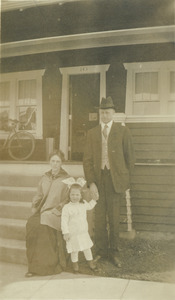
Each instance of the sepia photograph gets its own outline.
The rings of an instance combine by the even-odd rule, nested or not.
[[[43,299],[74,300],[175,300],[175,0],[1,0],[0,7],[1,14],[0,121],[0,300],[39,300]]]

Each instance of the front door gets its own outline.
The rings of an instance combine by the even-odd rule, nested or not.
[[[99,122],[99,117],[98,110],[100,99],[100,75],[98,72],[97,74],[71,75],[69,79],[69,89],[70,87],[69,94],[69,145],[68,150],[69,148],[68,156],[69,160],[78,161],[82,161],[87,132],[91,128],[95,127]]]

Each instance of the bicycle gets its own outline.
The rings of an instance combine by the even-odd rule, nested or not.
[[[9,131],[9,133],[3,144],[0,149],[0,151],[7,150],[11,158],[15,160],[27,160],[33,154],[35,147],[35,139],[33,135],[27,131],[23,130],[17,130],[17,124],[20,124],[21,129],[22,128],[26,125],[24,123],[17,120],[8,119],[5,123],[4,128],[7,131]]]

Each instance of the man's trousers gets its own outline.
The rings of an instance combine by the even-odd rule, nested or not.
[[[114,189],[110,172],[111,171],[106,168],[101,171],[101,182],[99,188],[98,186],[99,192],[99,199],[95,208],[95,238],[96,254],[102,256],[106,256],[110,253],[114,253],[118,251],[119,235],[120,211],[120,202],[124,194],[116,193]]]

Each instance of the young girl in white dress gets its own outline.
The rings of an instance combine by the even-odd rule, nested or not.
[[[97,269],[93,259],[91,248],[93,245],[93,243],[88,232],[87,211],[93,209],[97,203],[94,199],[89,202],[82,199],[82,186],[77,183],[73,183],[70,187],[69,194],[70,202],[64,206],[62,210],[61,223],[61,227],[64,239],[65,239],[66,243],[67,252],[70,253],[74,272],[77,273],[79,270],[78,261],[78,257],[79,251],[83,251],[86,260],[87,260],[89,267],[93,270]],[[80,182],[81,184],[81,179]]]

